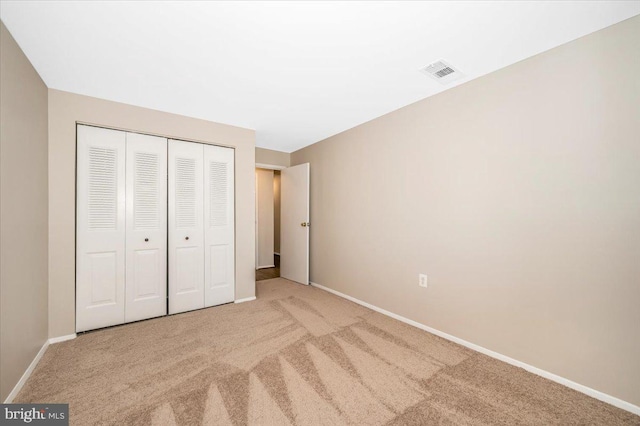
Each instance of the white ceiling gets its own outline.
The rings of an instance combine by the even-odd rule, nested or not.
[[[638,14],[640,2],[621,1],[535,2],[78,2],[18,2],[0,1],[0,16],[48,86],[53,88],[253,129],[257,130],[257,146],[290,152],[404,106]],[[444,87],[418,70],[441,57],[464,72],[467,77]]]

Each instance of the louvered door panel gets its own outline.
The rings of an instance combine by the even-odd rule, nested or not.
[[[234,149],[228,148],[204,145],[204,159],[205,163],[204,172],[205,242],[205,306],[212,306],[234,301],[235,291],[234,228]]]
[[[169,314],[177,313],[204,307],[204,214],[203,197],[203,145],[199,144],[173,140],[169,140],[169,169],[168,173],[169,199]]]
[[[76,331],[83,331],[123,323],[125,307],[125,132],[88,126],[77,125],[77,187],[76,238]]]
[[[113,148],[94,146],[89,146],[87,155],[88,163],[88,230],[95,231],[101,230],[110,231],[116,230],[117,226],[117,192],[118,178],[117,174],[118,158],[118,150]]]
[[[127,146],[126,185],[127,222],[126,243],[126,297],[125,320],[129,322],[159,316],[166,314],[167,278],[166,274],[167,244],[167,139],[163,138],[133,133],[126,133]]]

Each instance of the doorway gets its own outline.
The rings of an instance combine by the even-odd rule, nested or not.
[[[256,281],[280,277],[305,285],[309,285],[309,253],[310,223],[309,219],[310,177],[310,165],[305,163],[294,166],[268,168],[260,163],[256,169]]]
[[[280,215],[281,211],[280,198],[280,188],[281,174],[280,170],[256,168],[256,281],[258,281],[280,277]]]

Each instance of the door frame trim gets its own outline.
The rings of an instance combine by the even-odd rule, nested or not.
[[[287,168],[291,166],[286,166],[274,165],[262,163],[255,163],[255,168],[265,169],[270,170],[282,170]]]

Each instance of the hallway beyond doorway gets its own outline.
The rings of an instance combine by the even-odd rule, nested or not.
[[[280,254],[274,254],[274,259],[275,267],[271,268],[265,268],[256,270],[256,281],[266,280],[269,279],[276,278],[280,277]]]

